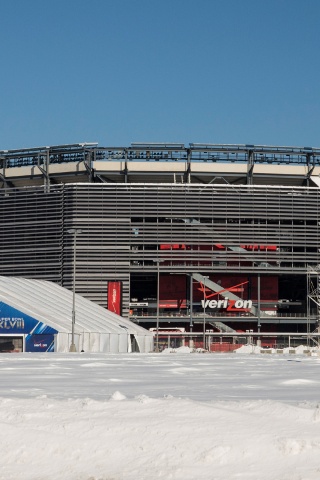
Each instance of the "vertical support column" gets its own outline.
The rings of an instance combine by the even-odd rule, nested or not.
[[[96,149],[92,150],[90,149],[86,150],[84,146],[83,157],[83,159],[85,167],[86,167],[88,174],[89,181],[90,183],[94,181],[93,163],[96,158]]]
[[[44,192],[46,193],[50,193],[50,179],[49,174],[50,154],[50,149],[48,146],[45,153],[38,153],[38,160],[37,165],[39,169],[43,175],[44,179]],[[41,165],[41,161],[44,156],[43,165]]]
[[[45,160],[45,179],[46,189],[46,193],[50,193],[50,179],[49,174],[50,156],[50,151],[48,148],[46,153]]]
[[[160,312],[159,308],[160,296],[160,264],[164,261],[159,259],[154,259],[153,262],[157,264],[157,304],[156,323],[156,344],[155,351],[159,353],[159,320]]]
[[[258,273],[257,280],[257,292],[258,296],[257,303],[257,313],[258,317],[257,330],[260,335],[261,323],[261,317],[260,298],[261,294],[260,279],[260,273]],[[259,335],[257,341],[257,346],[260,347],[261,345],[261,340]]]
[[[210,277],[206,276],[203,276],[203,349],[207,348],[206,347],[205,336],[206,318],[206,280]]]
[[[124,171],[125,179],[125,183],[128,183],[128,163],[127,165],[128,159],[128,151],[129,150],[125,149],[125,166]]]
[[[187,182],[185,183],[191,183],[191,150],[189,149],[187,149],[187,171],[186,169],[187,175]]]
[[[250,149],[249,151],[248,149],[248,155],[247,174],[247,183],[248,185],[252,185],[253,183],[253,177],[254,159],[254,151]]]
[[[193,275],[191,272],[190,279],[190,292],[189,296],[190,296],[189,301],[189,305],[190,323],[190,333],[192,333],[193,329]],[[194,344],[193,343],[193,339],[190,335],[189,346],[191,348],[193,348]]]
[[[76,352],[75,339],[75,333],[76,311],[76,305],[75,301],[76,287],[76,255],[77,239],[77,235],[82,233],[81,229],[72,228],[66,232],[73,235],[73,290],[72,309],[71,342],[69,350],[71,352]]]
[[[312,175],[314,168],[314,157],[309,153],[307,153],[306,156],[307,174],[306,178],[307,182],[307,187],[311,186],[310,185],[310,176]],[[311,161],[311,157],[313,157],[313,162]]]
[[[157,265],[157,314],[156,333],[156,352],[159,352],[159,316],[160,308],[159,310],[160,294],[160,263],[158,260]]]
[[[2,171],[1,180],[2,180],[4,184],[4,188],[6,189],[7,185],[6,178],[5,180],[6,166],[6,160],[5,156],[1,156],[0,158]]]
[[[310,339],[309,337],[310,333],[310,295],[309,297],[311,287],[310,284],[310,273],[307,273],[307,292],[306,296],[307,302],[307,331],[308,339],[307,344],[309,347]]]
[[[317,267],[316,288],[317,307],[317,331],[319,334],[320,328],[320,274]]]

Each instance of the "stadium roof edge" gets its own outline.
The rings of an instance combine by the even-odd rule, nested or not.
[[[96,147],[98,146],[98,142],[83,142],[81,143],[69,144],[57,145],[45,146],[35,147],[16,149],[10,149],[0,150],[0,154],[21,153],[40,151],[57,150],[74,148],[81,147]]]
[[[102,150],[151,150],[187,150],[200,151],[207,150],[211,151],[242,152],[246,152],[251,151],[256,152],[285,154],[320,155],[320,148],[316,147],[302,146],[304,147],[294,146],[254,145],[255,144],[229,144],[207,143],[189,143],[189,147],[182,143],[164,142],[133,142],[128,146],[114,147],[116,146],[99,146],[98,142],[79,142],[79,143],[56,145],[25,148],[17,149],[0,149],[0,155],[7,156],[21,154],[29,154],[41,152],[51,152],[75,149],[82,149],[86,148]]]

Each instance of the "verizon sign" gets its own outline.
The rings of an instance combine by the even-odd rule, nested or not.
[[[227,311],[231,311],[238,310],[236,311],[245,310],[250,310],[252,307],[252,300],[244,300],[240,299],[236,300],[225,298],[221,300],[202,300],[201,303],[203,309],[207,308],[214,309],[226,309]]]

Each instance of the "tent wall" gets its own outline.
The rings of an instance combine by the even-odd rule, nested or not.
[[[154,345],[153,337],[145,335],[137,335],[136,333],[135,338],[139,347],[140,353],[148,353],[153,351]]]
[[[84,352],[101,353],[131,353],[131,348],[130,335],[125,332],[123,334],[109,333],[83,332],[81,335],[75,334],[75,343],[77,352],[81,352],[82,349]],[[55,336],[55,352],[68,352],[70,347],[71,339],[71,335],[67,333],[61,332]],[[140,353],[150,353],[153,349],[153,338],[149,335],[135,335],[135,338],[138,344]]]
[[[101,335],[100,333],[100,351],[106,353],[106,352],[110,352],[110,334],[106,333],[102,333]]]
[[[60,332],[60,333],[55,335],[55,347],[54,351],[57,352],[68,352],[69,350],[70,345],[68,336],[69,337],[68,333],[67,333]]]

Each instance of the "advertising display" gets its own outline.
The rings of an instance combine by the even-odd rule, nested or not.
[[[8,338],[14,334],[25,334],[25,351],[27,352],[54,351],[54,334],[58,334],[58,331],[51,327],[46,325],[30,316],[0,301],[0,335],[3,336],[7,334]]]
[[[246,276],[239,274],[228,274],[224,272],[218,274],[213,272],[209,277],[205,277],[208,281],[205,289],[201,281],[193,279],[192,286],[192,303],[194,312],[201,312],[204,310],[222,313],[229,315],[247,313],[257,306],[258,292],[257,278],[253,276]],[[182,274],[172,275],[163,274],[161,277],[159,296],[159,308],[174,312],[188,309],[188,298],[190,298],[190,278]],[[264,277],[261,281],[260,290],[260,309],[271,315],[275,315],[278,295],[278,278],[272,274]],[[215,285],[210,284],[211,280]]]
[[[227,297],[221,300],[202,300],[201,303],[202,308],[219,309],[225,309],[228,311],[246,310],[245,311],[252,309],[252,300],[246,300],[238,299],[240,300],[228,299]]]
[[[31,352],[50,352],[54,351],[54,336],[53,334],[39,335],[35,334],[37,335],[27,335],[25,341],[26,351]]]
[[[121,313],[122,297],[122,283],[119,281],[109,281],[108,284],[108,310],[121,316],[122,312]]]

